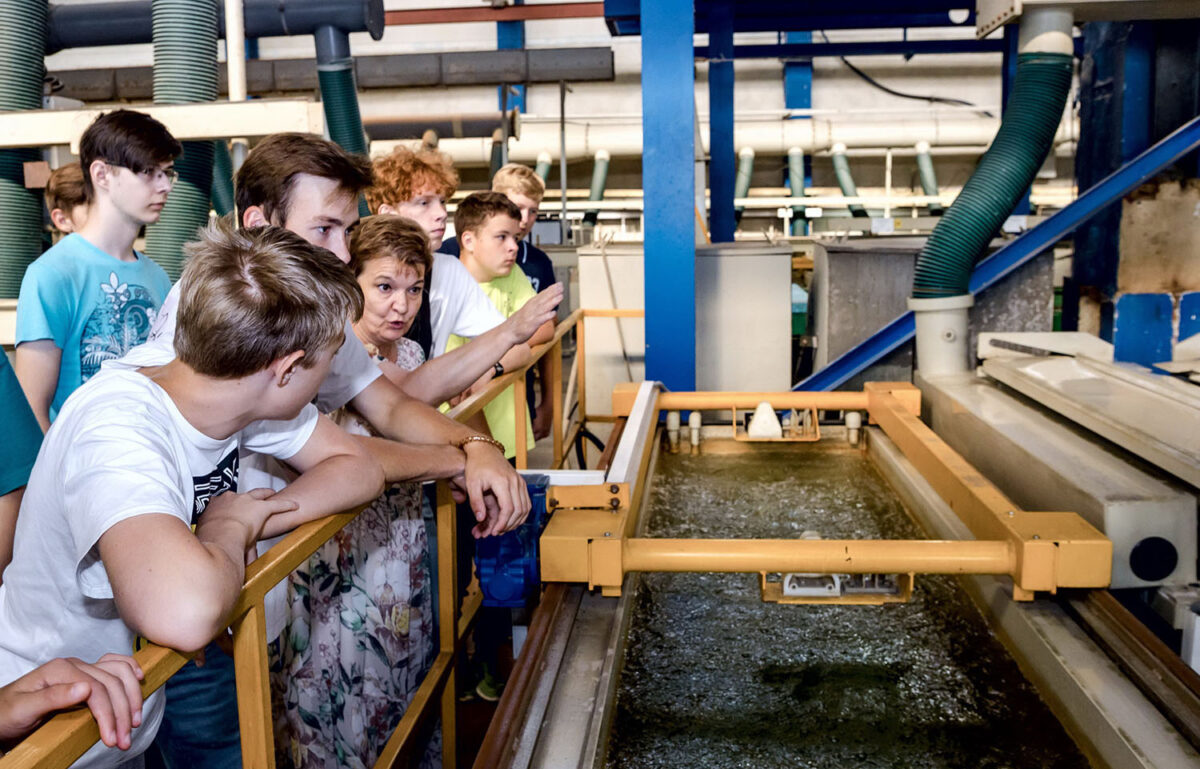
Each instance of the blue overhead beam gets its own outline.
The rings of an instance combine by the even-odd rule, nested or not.
[[[955,27],[974,28],[975,12],[970,8],[964,19],[955,22],[950,19],[949,12],[973,5],[962,0],[857,0],[853,4],[840,0],[813,0],[801,3],[783,3],[764,0],[739,0],[734,32],[744,32],[923,27]],[[644,27],[641,16],[643,2],[639,0],[605,0],[605,18],[611,33],[616,36],[641,34]],[[723,0],[697,0],[694,9],[694,32],[711,33],[711,22]]]
[[[657,0],[645,3],[641,13],[646,26],[641,42],[642,66],[643,154],[642,165],[643,187],[646,199],[655,202],[644,211],[645,378],[661,381],[671,390],[694,391],[696,362],[695,261],[695,124],[693,40],[693,0]]]
[[[969,292],[976,294],[990,287],[1038,255],[1051,248],[1061,239],[1182,156],[1200,147],[1200,117],[1196,117],[1099,182],[1061,210],[999,249],[976,266],[970,279]],[[820,370],[794,386],[795,391],[833,390],[912,339],[915,331],[913,313],[909,310]]]
[[[502,21],[496,23],[497,33],[497,50],[519,50],[525,48],[525,21]],[[498,87],[498,100],[500,109],[517,109],[520,113],[525,113],[525,84],[506,84]],[[514,0],[513,5],[523,5],[525,0]],[[502,92],[505,87],[510,88],[507,98]]]
[[[954,54],[965,53],[999,52],[1004,50],[1004,41],[1000,39],[977,40],[973,39],[876,41],[829,43],[801,43],[791,42],[779,44],[741,45],[733,47],[733,58],[809,58],[876,55]],[[699,59],[711,58],[711,46],[695,46],[695,56]]]
[[[784,86],[785,108],[790,109],[809,109],[812,105],[812,83],[813,75],[811,57],[797,54],[780,54],[780,58],[793,59],[784,63]],[[787,32],[786,45],[811,44],[812,35],[811,31]],[[734,56],[738,57],[738,47],[734,47]],[[698,47],[697,56],[702,58]],[[745,49],[747,45],[739,47]]]

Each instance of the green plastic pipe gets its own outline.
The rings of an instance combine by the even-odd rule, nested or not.
[[[489,179],[493,178],[503,165],[503,142],[502,131],[497,128],[493,135],[490,151],[489,164]]]
[[[158,104],[184,104],[216,100],[218,92],[217,35],[218,25],[218,4],[208,0],[152,0],[153,45],[154,49],[153,90],[154,102]],[[183,245],[192,240],[209,219],[213,174],[213,141],[184,141],[182,154],[174,163],[179,176],[157,223],[147,227],[145,248],[148,255],[161,265],[173,281],[179,279],[183,266]]]
[[[218,216],[224,216],[234,210],[235,205],[233,181],[233,165],[228,143],[222,140],[214,141],[214,158],[212,174],[211,200],[213,208]]]
[[[804,153],[801,147],[793,147],[788,150],[787,156],[788,164],[788,176],[791,198],[803,198],[805,194],[805,182]],[[801,235],[805,234],[807,222],[803,217],[804,206],[792,206],[793,216],[791,222],[792,235]]]
[[[600,148],[594,155],[593,171],[589,196],[589,201],[602,201],[604,198],[610,161],[610,152]],[[583,221],[594,225],[598,220],[598,209],[586,210]]]
[[[24,163],[40,160],[42,155],[38,149],[0,149],[0,283],[0,298],[17,298],[26,267],[41,254],[43,247],[42,202],[37,190],[26,189],[24,181]],[[49,30],[48,19],[49,9],[47,0],[1,0],[0,5],[0,111],[41,109],[44,77],[44,51]]]
[[[851,173],[845,153],[846,147],[842,144],[836,144],[832,149],[832,162],[839,187],[844,197],[858,197],[857,188]],[[868,211],[860,204],[851,204],[847,207],[853,217],[869,217]]]
[[[748,194],[753,174],[755,155],[755,151],[750,147],[743,147],[738,154],[738,166],[735,178],[734,198],[745,198]],[[743,211],[743,207],[735,207],[735,217],[739,222]]]
[[[1070,89],[1073,59],[1069,53],[1019,53],[1016,75],[997,136],[955,201],[944,214],[918,257],[914,279],[913,297],[919,299],[949,297],[968,293],[969,276],[975,264],[1033,180],[1052,147]]]
[[[937,196],[939,192],[938,185],[928,143],[921,141],[915,147],[919,178],[924,196]],[[927,208],[930,215],[939,216],[945,211],[941,203],[930,203]]]
[[[551,155],[547,152],[543,151],[538,155],[535,168],[535,172],[544,182],[548,179],[548,174],[552,165],[552,160]]]

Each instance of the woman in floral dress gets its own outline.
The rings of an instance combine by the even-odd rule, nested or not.
[[[292,617],[281,641],[280,656],[287,691],[283,702],[286,743],[278,745],[281,764],[304,768],[372,767],[436,656],[425,531],[419,482],[391,485],[376,501],[309,558],[290,576],[288,595]],[[420,345],[404,337],[417,314],[431,258],[428,240],[420,226],[397,215],[364,218],[351,241],[352,264],[366,298],[363,316],[353,328],[372,356],[409,372],[425,362]],[[369,436],[371,428],[353,410],[343,409],[333,416],[349,432]],[[433,735],[422,763],[433,766],[440,755],[440,737]]]

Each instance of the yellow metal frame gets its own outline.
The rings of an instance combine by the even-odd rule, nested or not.
[[[633,536],[653,441],[647,441],[630,506],[616,509],[562,509],[550,521],[541,539],[541,571],[545,581],[585,582],[609,595],[618,594],[625,574],[638,571],[770,572],[916,574],[1002,574],[1012,578],[1014,600],[1031,600],[1036,591],[1056,592],[1061,587],[1105,587],[1110,581],[1112,542],[1073,512],[1026,512],[1006,497],[920,420],[920,392],[910,383],[868,383],[862,392],[810,393],[658,393],[651,412],[654,418],[663,410],[751,408],[765,399],[775,408],[861,410],[891,438],[922,475],[978,538],[970,541],[903,540],[883,541],[841,540],[690,540],[637,538]],[[619,415],[629,416],[637,389],[624,386],[614,393],[614,407]]]

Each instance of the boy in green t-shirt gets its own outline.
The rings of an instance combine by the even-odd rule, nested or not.
[[[460,203],[455,214],[455,228],[461,249],[460,260],[503,316],[510,317],[536,294],[529,280],[516,264],[521,228],[520,211],[504,194],[493,192],[479,192],[469,196]],[[507,458],[515,457],[516,433],[514,396],[511,387],[485,407],[484,412],[492,436],[505,445]],[[553,336],[554,322],[549,320],[527,342],[531,346],[546,342]],[[526,448],[534,447],[534,439],[528,413],[525,414]],[[451,335],[446,348],[448,352],[467,342],[465,338]],[[504,371],[498,362],[496,376]]]

